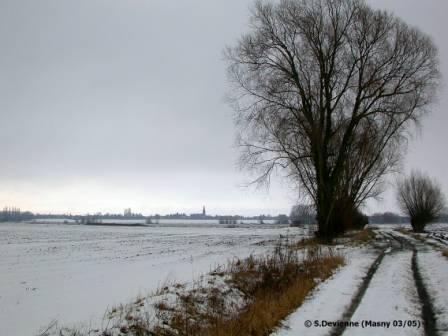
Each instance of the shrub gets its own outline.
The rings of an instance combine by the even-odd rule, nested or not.
[[[410,176],[398,182],[397,195],[398,202],[403,212],[409,215],[414,232],[423,232],[426,225],[436,219],[444,208],[444,204],[445,202],[443,194],[438,184],[427,176],[419,172],[413,172]]]

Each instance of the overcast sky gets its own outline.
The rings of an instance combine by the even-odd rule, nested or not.
[[[240,0],[192,0],[188,1],[140,0],[0,0],[0,206],[12,205],[37,212],[122,212],[125,206],[142,213],[199,212],[204,204],[209,213],[238,213],[242,214],[287,213],[297,198],[286,183],[274,179],[270,192],[241,187],[249,176],[236,168],[238,152],[234,145],[235,132],[232,120],[232,111],[223,98],[228,87],[226,81],[226,65],[222,58],[222,47],[234,43],[243,32],[247,31],[248,9],[252,1]],[[446,147],[448,143],[447,85],[441,89],[439,102],[423,123],[422,132],[411,142],[405,168],[422,168],[440,181],[446,194],[448,190]],[[448,71],[447,0],[370,0],[373,6],[391,9],[406,21],[432,35],[440,49],[441,67],[445,79]],[[389,191],[382,203],[370,202],[368,212],[396,208]]]

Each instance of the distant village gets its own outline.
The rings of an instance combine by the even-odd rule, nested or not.
[[[221,224],[237,224],[243,221],[249,221],[256,222],[260,224],[269,223],[298,225],[315,223],[315,214],[307,206],[298,205],[293,207],[289,215],[283,214],[274,215],[266,214],[262,214],[255,216],[227,215],[208,215],[204,205],[201,212],[189,214],[175,212],[177,213],[163,215],[157,214],[145,216],[140,213],[133,212],[131,208],[125,208],[122,214],[100,213],[80,215],[64,214],[43,214],[33,213],[29,211],[21,211],[21,209],[16,207],[4,207],[0,214],[0,222],[31,222],[41,220],[54,220],[58,219],[84,224],[100,223],[104,220],[112,221],[115,220],[119,221],[123,220],[130,221],[134,220],[143,221],[147,224],[157,224],[162,220],[212,220],[217,221]],[[409,223],[409,218],[392,212],[384,212],[367,216],[369,224],[394,224]],[[448,223],[448,213],[439,217],[438,222]]]
[[[176,212],[177,213],[163,215],[157,214],[146,216],[140,213],[133,212],[131,208],[125,208],[122,214],[99,213],[81,215],[63,214],[37,214],[27,211],[22,211],[16,207],[5,207],[0,213],[0,222],[7,222],[28,221],[50,219],[55,219],[68,220],[83,223],[98,223],[104,220],[145,220],[146,224],[156,224],[161,220],[217,220],[221,223],[226,224],[235,224],[242,220],[254,220],[262,224],[267,221],[274,221],[280,224],[285,224],[289,223],[289,215],[281,214],[275,216],[262,214],[257,216],[225,215],[208,215],[204,205],[201,212],[189,214]]]

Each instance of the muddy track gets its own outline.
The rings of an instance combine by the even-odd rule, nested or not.
[[[381,234],[388,242],[391,254],[403,251],[412,251],[412,260],[411,265],[414,282],[417,290],[419,300],[422,308],[421,315],[423,320],[424,332],[425,336],[438,336],[436,325],[436,320],[434,310],[431,299],[425,286],[418,266],[417,258],[418,250],[416,244],[405,238],[392,233],[382,232]],[[386,248],[383,247],[383,249],[370,267],[360,286],[354,296],[349,306],[342,316],[341,321],[350,321],[361,302],[369,286],[372,279],[383,259],[386,253]],[[346,328],[345,326],[337,326],[328,334],[331,336],[342,336]]]
[[[384,248],[372,264],[369,269],[361,284],[353,298],[348,308],[342,316],[341,321],[350,321],[354,313],[358,307],[366,291],[370,284],[372,278],[382,261],[385,255],[385,250]],[[337,327],[336,327],[331,331],[330,336],[339,336],[343,334],[346,328],[346,327],[342,325]]]

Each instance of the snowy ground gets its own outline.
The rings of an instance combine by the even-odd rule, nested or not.
[[[392,322],[392,320],[412,321],[420,319],[421,306],[417,298],[417,293],[411,270],[411,264],[412,252],[389,252],[384,258],[373,278],[367,291],[362,300],[362,302],[352,317],[352,321],[358,321],[369,320],[381,322]],[[347,328],[345,335],[371,335],[374,329],[376,335],[421,335],[421,330],[414,328],[395,328],[392,324],[387,327],[371,327],[362,329],[358,328]]]
[[[271,248],[274,241],[282,234],[306,236],[310,233],[297,228],[262,225],[229,228],[217,225],[186,226],[122,227],[43,224],[11,224],[0,224],[0,335],[16,336],[37,335],[40,329],[56,319],[61,325],[98,325],[106,309],[118,304],[128,303],[141,294],[148,294],[170,281],[191,282],[234,256],[243,257],[253,253],[262,253]],[[448,297],[446,287],[448,276],[448,259],[442,255],[442,250],[447,248],[448,225],[429,226],[429,234],[414,235],[396,230],[397,226],[378,226],[375,230],[378,238],[373,243],[365,246],[339,246],[338,251],[346,256],[347,264],[315,289],[300,307],[284,321],[284,326],[275,332],[275,336],[310,335],[448,335]],[[339,327],[337,322],[358,322],[360,326]],[[361,326],[364,321],[370,321],[371,325]],[[309,319],[311,327],[305,324]]]
[[[448,297],[446,287],[448,276],[448,259],[440,253],[445,246],[443,236],[448,233],[448,227],[445,223],[428,226],[429,234],[423,234],[415,237],[408,233],[395,231],[396,226],[379,226],[376,230],[378,239],[371,246],[358,249],[345,248],[347,264],[332,277],[318,286],[301,307],[286,319],[283,327],[276,331],[275,336],[313,335],[448,335]],[[351,322],[345,329],[334,326],[341,322]],[[360,290],[364,284],[365,290]]]
[[[2,223],[0,229],[0,335],[17,336],[35,335],[45,326],[54,320],[64,325],[72,325],[80,323],[98,324],[107,308],[117,304],[126,303],[141,294],[151,293],[167,281],[191,281],[199,275],[235,256],[241,257],[266,251],[280,234],[300,235],[305,234],[300,229],[267,225],[230,228],[219,226],[120,227],[104,227],[54,224],[34,224]]]
[[[419,264],[421,264],[424,281],[429,289],[429,293],[434,299],[434,304],[437,321],[439,321],[438,329],[443,334],[448,335],[448,292],[447,288],[448,272],[448,259],[437,253],[426,252],[419,254]]]
[[[288,317],[284,323],[285,327],[273,334],[276,336],[294,336],[298,335],[309,336],[314,336],[327,335],[331,329],[330,327],[307,327],[304,321],[312,321],[313,325],[317,322],[326,321],[336,321],[341,318],[341,314],[350,303],[355,289],[360,286],[364,276],[367,272],[368,268],[375,259],[376,255],[373,253],[358,249],[354,249],[345,253],[346,265],[328,280],[320,285],[306,300],[302,306],[295,312]]]

